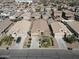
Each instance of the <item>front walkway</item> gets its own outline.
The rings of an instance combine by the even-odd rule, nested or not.
[[[31,47],[29,48],[39,48],[39,37],[37,36],[32,36]]]

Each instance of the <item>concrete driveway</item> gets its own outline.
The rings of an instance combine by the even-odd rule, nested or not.
[[[19,37],[21,37],[21,41],[19,43],[15,43],[11,48],[12,49],[23,49],[23,44],[24,46],[25,38],[27,37],[27,33],[26,35],[22,34],[21,34],[19,35],[18,36]],[[16,41],[17,39],[17,38],[16,36]]]
[[[56,40],[58,44],[59,48],[63,49],[67,49],[67,47],[65,41],[61,38],[63,37],[57,37],[59,36],[55,37]]]
[[[39,37],[37,36],[32,36],[31,47],[29,48],[39,48]]]

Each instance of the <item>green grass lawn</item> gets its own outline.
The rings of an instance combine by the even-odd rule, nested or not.
[[[7,36],[7,35],[3,37],[5,38],[0,39],[0,46],[4,44],[7,45],[11,45],[13,40],[15,39],[11,36],[12,35]]]
[[[42,36],[41,41],[40,40],[41,47],[47,48],[53,46],[53,41],[51,37],[47,36]]]

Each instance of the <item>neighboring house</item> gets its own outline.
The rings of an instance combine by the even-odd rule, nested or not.
[[[3,16],[10,16],[10,12],[4,12],[0,14]]]
[[[64,19],[68,20],[74,19],[74,12],[72,12],[68,10],[63,10],[63,13],[65,13],[61,15],[65,17],[62,18],[66,18]]]
[[[72,22],[67,22],[67,26],[70,30],[73,34],[74,33],[79,39],[79,22],[78,21],[74,21]]]
[[[31,36],[40,36],[41,34],[45,35],[49,35],[50,33],[48,25],[46,21],[42,19],[38,19],[40,20],[35,20],[33,23],[31,31]]]
[[[65,22],[65,19],[61,17],[57,17],[53,20],[59,21],[63,21],[64,20]]]
[[[8,32],[8,28],[13,24],[10,20],[6,19],[7,20],[0,21],[0,35],[2,35],[7,32]]]
[[[55,10],[54,13],[54,17],[57,18],[62,16],[62,11],[59,11]]]
[[[34,19],[39,19],[41,16],[40,12],[34,12],[36,13],[32,13],[32,17],[36,18]]]
[[[51,22],[51,27],[55,38],[56,37],[62,37],[63,38],[66,32],[67,35],[71,34],[71,33],[63,23],[59,22],[53,22],[52,24]]]
[[[34,12],[36,12],[36,8],[35,10],[36,6],[34,4],[31,6],[31,10]]]
[[[16,23],[14,25],[9,31],[8,34],[16,35],[14,34],[18,35],[17,36],[22,34],[27,35],[27,31],[28,33],[31,26],[31,22],[30,22],[26,20],[21,20],[23,21],[19,21]]]
[[[12,2],[15,2],[15,0],[3,0],[3,2],[10,2],[8,3]]]
[[[52,10],[51,6],[49,6],[45,8],[48,13],[51,14],[52,12],[51,8]]]
[[[6,17],[10,15],[9,13],[7,14],[5,13],[1,13],[2,16]]]
[[[17,2],[27,2],[31,3],[33,1],[31,0],[14,0]]]
[[[43,19],[47,20],[52,16],[47,12],[41,16],[43,16]]]
[[[75,19],[79,21],[79,10],[77,10],[75,14]]]
[[[55,21],[50,17],[47,21],[48,25],[49,25]]]
[[[31,13],[29,12],[27,12],[21,15],[21,17],[24,17],[22,18],[28,20],[31,19]]]
[[[74,7],[68,6],[68,10],[72,11],[73,12],[74,12],[76,7]]]
[[[22,12],[16,12],[15,14],[9,17],[9,18],[13,20],[14,19],[18,18],[19,17],[24,13]]]
[[[35,3],[36,3],[40,0],[32,0],[34,4]]]
[[[7,35],[11,34],[15,39],[16,43],[10,48],[23,48],[24,43],[26,38],[27,38],[28,34],[29,31],[31,26],[31,22],[24,20],[20,21],[19,21],[16,23],[14,25],[8,32]],[[19,37],[20,38],[19,45],[17,41]]]

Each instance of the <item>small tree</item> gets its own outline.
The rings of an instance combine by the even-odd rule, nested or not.
[[[30,42],[32,39],[33,38],[29,38]]]
[[[67,42],[72,44],[73,42],[77,41],[77,39],[74,34],[70,35],[66,36],[68,37],[64,37],[64,40]]]
[[[30,44],[26,46],[28,47],[29,49],[31,45]]]

